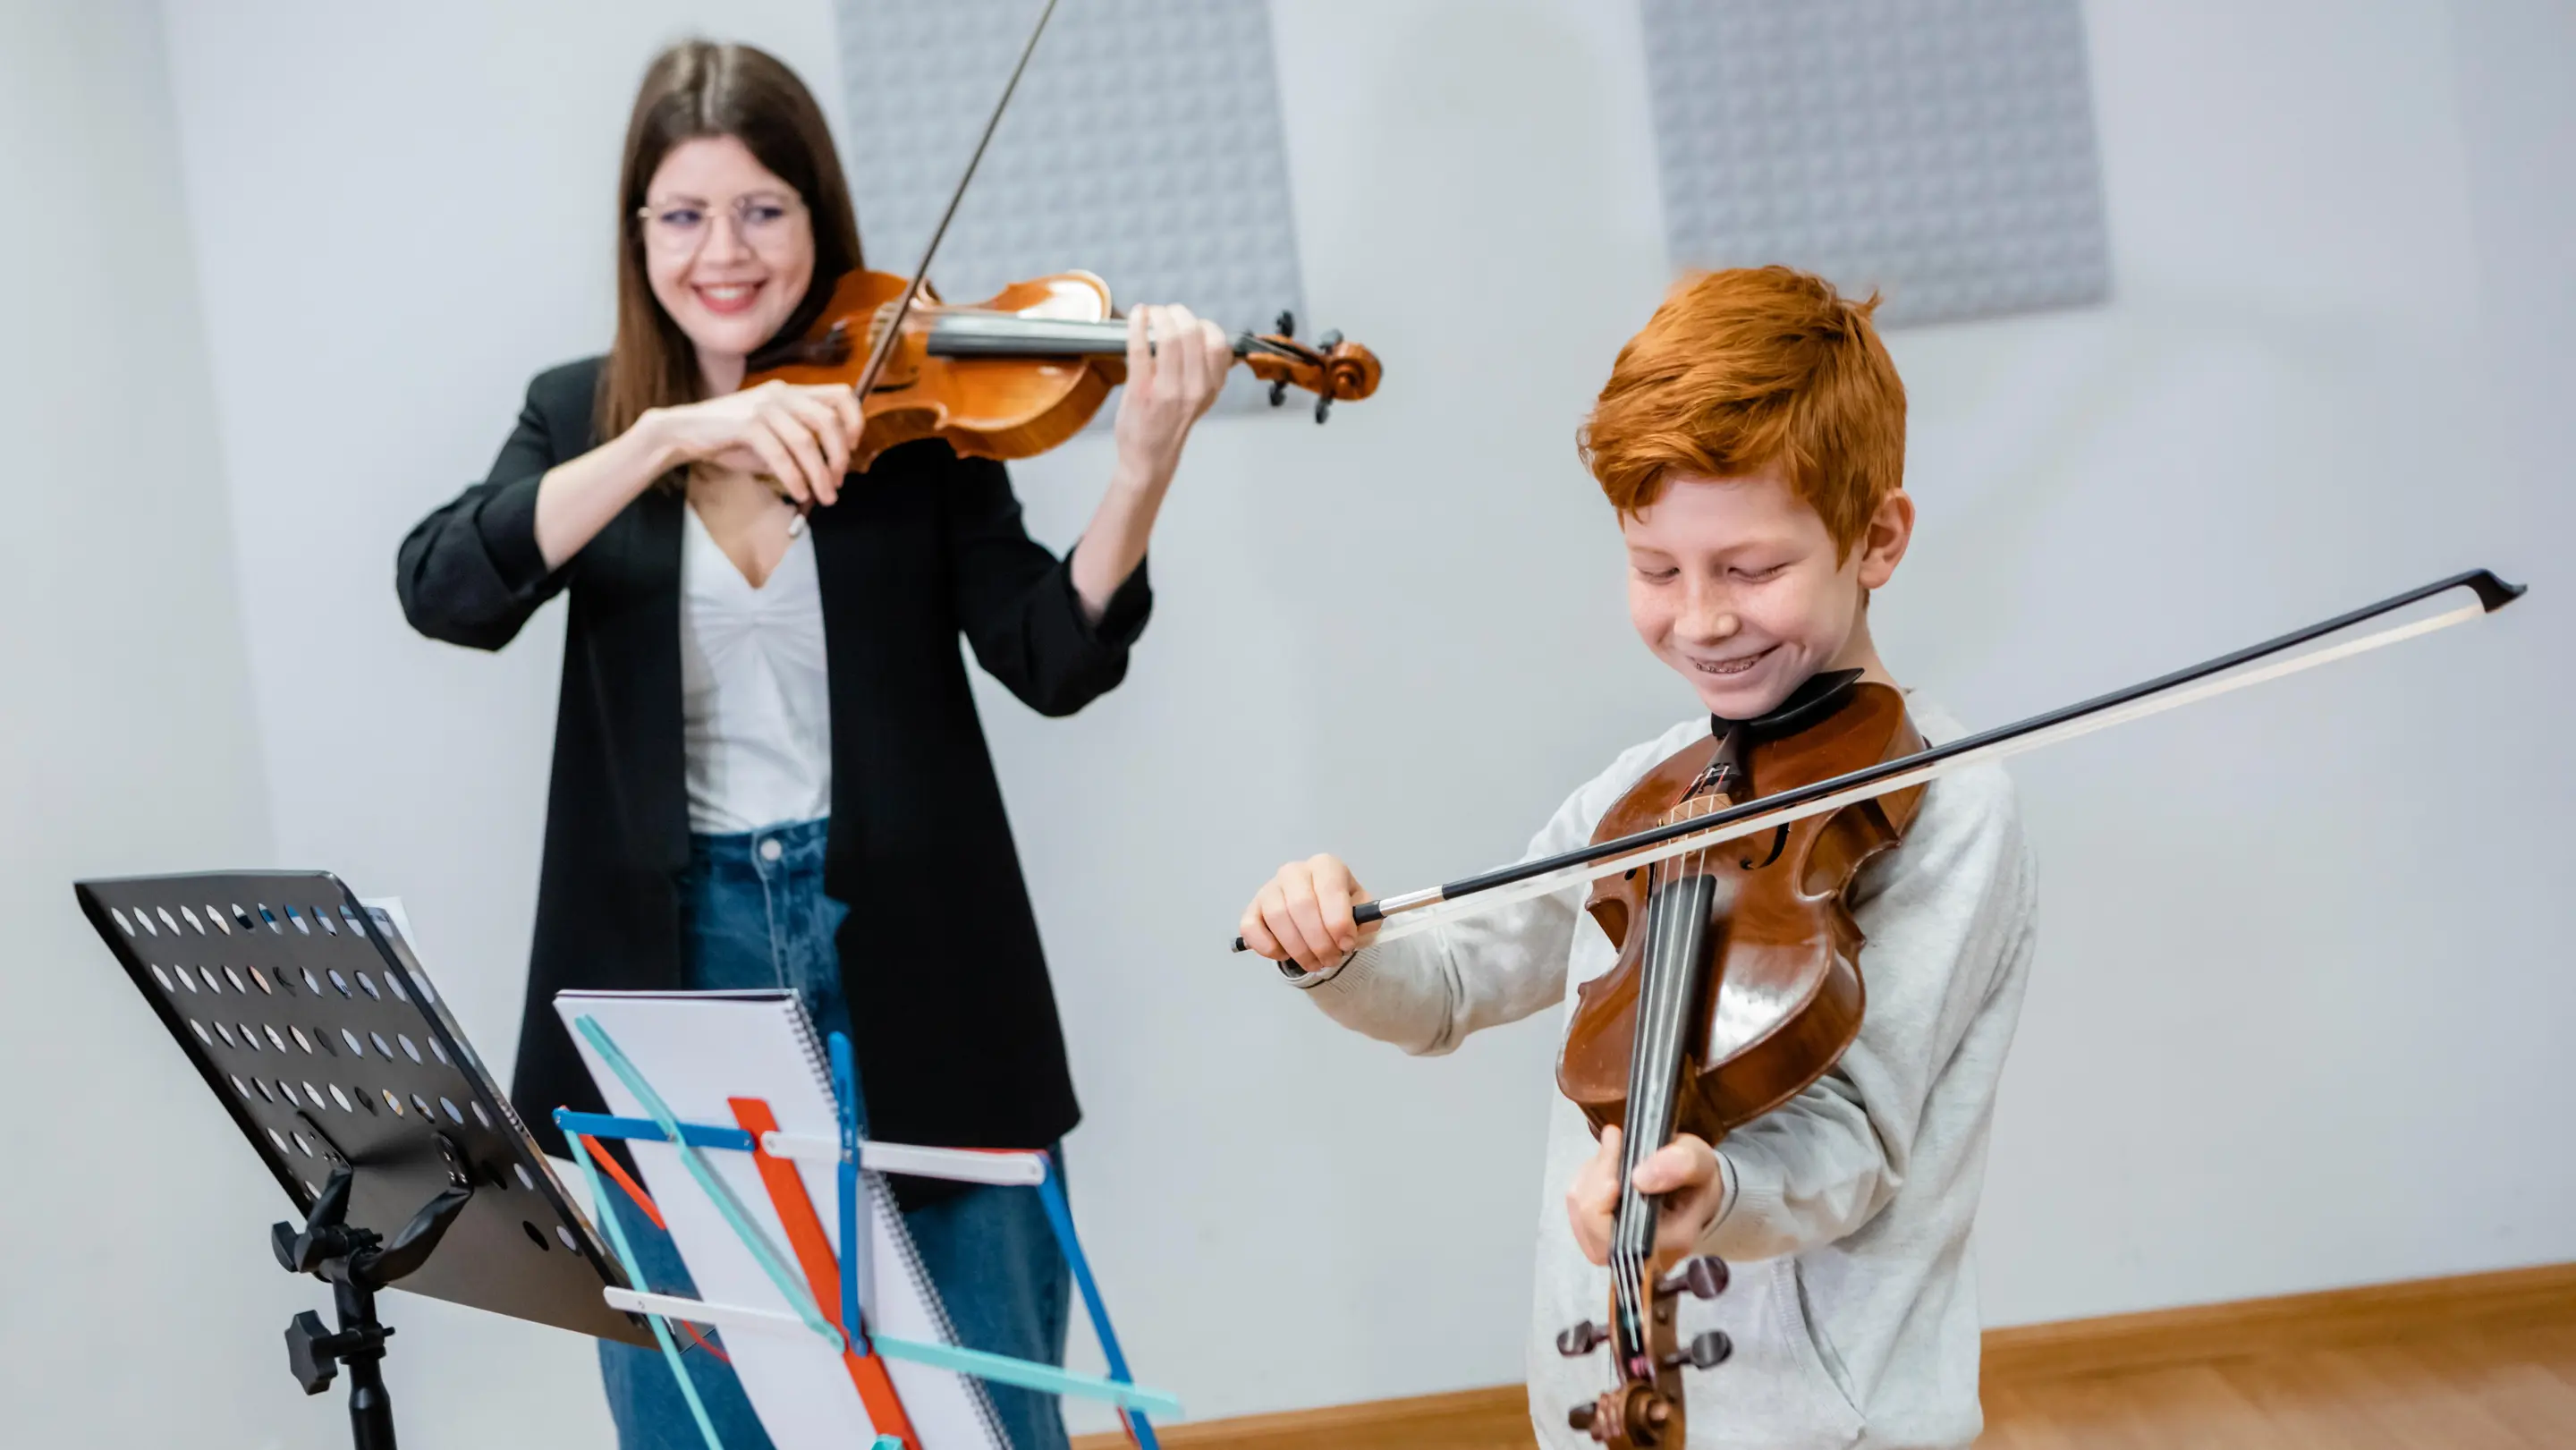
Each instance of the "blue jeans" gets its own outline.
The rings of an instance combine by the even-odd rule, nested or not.
[[[848,910],[822,892],[826,821],[816,820],[740,834],[692,837],[691,863],[680,883],[685,982],[693,990],[793,987],[821,1034],[851,1029],[833,936]],[[963,1346],[1058,1365],[1064,1356],[1070,1292],[1069,1271],[1035,1190],[1015,1187],[979,1186],[906,1215],[907,1225]],[[702,1450],[703,1441],[660,1352],[602,1341],[602,1374],[622,1450]],[[693,1346],[682,1356],[726,1450],[771,1450],[768,1440],[731,1368]],[[1067,1440],[1054,1396],[988,1382],[984,1385],[1016,1450],[1064,1450]],[[629,1206],[619,1214],[651,1289],[686,1295],[696,1292],[670,1239]]]

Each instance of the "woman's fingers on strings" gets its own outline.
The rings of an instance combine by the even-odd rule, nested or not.
[[[1164,381],[1158,395],[1165,408],[1185,413],[1195,405],[1203,387],[1204,361],[1200,351],[1197,321],[1185,306],[1170,303],[1161,308],[1158,324],[1158,355],[1165,360],[1159,376]]]
[[[1221,327],[1211,320],[1202,319],[1198,325],[1204,342],[1208,371],[1208,395],[1202,405],[1202,411],[1214,402],[1216,395],[1222,391],[1234,360],[1230,340]]]
[[[1187,309],[1177,304],[1158,304],[1153,307],[1153,331],[1158,381],[1157,397],[1167,400],[1176,397],[1191,386],[1195,367]]]
[[[1186,365],[1181,375],[1182,386],[1174,402],[1194,418],[1212,385],[1210,364],[1205,351],[1201,322],[1186,305],[1174,304],[1169,308],[1167,325],[1173,349],[1182,355]]]
[[[1130,391],[1141,396],[1149,394],[1154,381],[1156,361],[1150,345],[1149,327],[1153,308],[1149,305],[1141,305],[1130,312],[1128,319],[1127,366],[1126,384]]]
[[[1211,400],[1223,386],[1231,361],[1231,354],[1222,330],[1211,319],[1199,318],[1195,324],[1195,333],[1204,370],[1205,394],[1203,401]]]

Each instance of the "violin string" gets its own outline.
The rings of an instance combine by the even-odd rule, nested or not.
[[[1661,864],[1648,868],[1648,919],[1645,945],[1641,952],[1639,997],[1634,1026],[1629,1120],[1622,1146],[1620,1214],[1613,1233],[1620,1254],[1618,1289],[1623,1299],[1626,1335],[1622,1353],[1641,1352],[1645,1346],[1647,1305],[1643,1271],[1646,1254],[1643,1244],[1650,1241],[1644,1197],[1634,1186],[1634,1169],[1644,1160],[1639,1145],[1651,1138],[1657,1105],[1656,1044],[1660,1042],[1660,984],[1669,958],[1672,926],[1680,913],[1669,892],[1670,875]]]
[[[2356,639],[2142,697],[2127,703],[2009,738],[1798,805],[1734,821],[1724,828],[1730,836],[1757,834],[1939,778],[1965,766],[2001,760],[2263,683],[2486,616],[2483,604],[2474,603]],[[1686,835],[1637,851],[1533,875],[1513,883],[1446,900],[1428,893],[1430,905],[1388,913],[1375,940],[1383,945],[1489,909],[1550,894],[1616,872],[1678,857],[1699,849],[1700,835]]]
[[[1699,850],[1683,857],[1684,867],[1675,874],[1692,892],[1674,913],[1679,925],[1672,953],[1663,1035],[1659,1039],[1664,1051],[1655,1086],[1664,1103],[1658,1115],[1658,1149],[1675,1138],[1678,1127],[1678,1104],[1687,1057],[1685,1046],[1698,993],[1694,989],[1702,963],[1713,965],[1715,943],[1706,935],[1713,927],[1710,899],[1698,893],[1715,889],[1708,869],[1721,842],[1705,842]],[[1640,1270],[1642,1280],[1652,1268],[1655,1234],[1648,1233],[1640,1251],[1646,1256]],[[1707,809],[1686,807],[1693,814],[1708,814]],[[1726,742],[1721,740],[1716,749],[1725,750]],[[1642,1283],[1640,1292],[1651,1292]]]
[[[1672,913],[1672,902],[1664,898],[1664,869],[1660,864],[1646,868],[1646,920],[1643,924],[1643,944],[1638,950],[1638,1003],[1636,1007],[1636,1034],[1628,1054],[1628,1118],[1620,1145],[1618,1219],[1609,1230],[1615,1258],[1613,1289],[1620,1313],[1620,1376],[1647,1334],[1636,1259],[1636,1237],[1642,1204],[1636,1189],[1636,1146],[1651,1112],[1651,1054],[1654,1044],[1654,986],[1664,947],[1664,926]]]
[[[1631,1081],[1631,1096],[1641,1105],[1636,1128],[1624,1145],[1631,1172],[1628,1206],[1633,1210],[1627,1236],[1628,1272],[1640,1316],[1652,1310],[1643,1276],[1654,1236],[1646,1196],[1634,1188],[1633,1171],[1658,1147],[1667,1074],[1663,1048],[1668,1038],[1666,1020],[1676,945],[1684,935],[1685,902],[1680,899],[1681,872],[1677,869],[1650,872],[1650,888],[1662,902],[1656,930],[1645,958],[1641,1002],[1635,1025],[1641,1044],[1642,1081]],[[1640,1318],[1638,1351],[1643,1351],[1644,1323]]]
[[[1709,851],[1705,848],[1687,857],[1678,876],[1691,893],[1684,903],[1689,909],[1675,912],[1680,924],[1674,945],[1662,1042],[1664,1060],[1658,1073],[1657,1088],[1664,1101],[1659,1120],[1659,1148],[1675,1135],[1689,1013],[1696,994],[1690,990],[1699,960],[1707,955],[1707,911],[1700,893],[1707,874]],[[1690,950],[1695,939],[1701,949]]]
[[[1641,1122],[1640,1104],[1633,1081],[1622,1146],[1616,1220],[1613,1226],[1613,1287],[1621,1332],[1616,1343],[1624,1375],[1625,1355],[1643,1338],[1643,1324],[1638,1298],[1633,1246],[1637,1196],[1633,1183],[1634,1145]],[[1647,867],[1646,916],[1640,963],[1640,1002],[1635,1030],[1639,1033],[1631,1052],[1632,1067],[1642,1065],[1640,1050],[1645,1042],[1645,1020],[1651,993],[1654,960],[1666,907],[1660,890],[1661,864]]]
[[[1648,1221],[1661,1215],[1634,1186],[1634,1170],[1672,1139],[1684,1060],[1683,1036],[1695,994],[1688,990],[1698,952],[1688,951],[1706,904],[1696,892],[1717,850],[1728,843],[1699,837],[1668,873],[1662,861],[1648,863],[1646,922],[1628,1114],[1612,1248],[1613,1291],[1621,1352],[1646,1353],[1656,1232]],[[1664,818],[1668,821],[1710,812],[1686,800]],[[1712,798],[1709,806],[1722,809],[1732,800]],[[1632,1367],[1624,1357],[1618,1368],[1624,1379]]]
[[[1621,1189],[1613,1238],[1617,1276],[1614,1285],[1631,1350],[1645,1351],[1646,1315],[1651,1313],[1650,1273],[1657,1235],[1651,1221],[1661,1215],[1633,1185],[1634,1170],[1671,1140],[1683,1056],[1681,1036],[1691,1004],[1692,961],[1685,959],[1701,914],[1695,883],[1705,872],[1712,846],[1705,846],[1669,874],[1660,862],[1649,866],[1647,941],[1641,964],[1640,1004],[1635,1025],[1639,1050],[1632,1054],[1631,1111],[1623,1148]],[[1698,813],[1685,801],[1666,820]]]

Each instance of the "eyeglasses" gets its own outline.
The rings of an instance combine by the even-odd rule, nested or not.
[[[803,213],[802,203],[792,196],[762,193],[738,197],[722,208],[693,198],[675,198],[636,209],[646,243],[654,250],[673,255],[695,254],[713,233],[716,216],[731,215],[737,237],[746,247],[762,251],[774,250],[794,236],[794,224]]]

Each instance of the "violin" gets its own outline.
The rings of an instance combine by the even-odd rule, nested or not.
[[[927,281],[929,270],[1057,5],[1046,0],[909,280],[861,268],[838,279],[829,300],[800,336],[768,347],[748,361],[743,388],[775,381],[848,386],[857,393],[865,420],[848,465],[861,472],[888,447],[925,437],[942,437],[961,455],[1010,460],[1042,454],[1079,433],[1126,374],[1127,326],[1113,309],[1108,285],[1090,272],[1070,271],[1012,284],[984,302],[963,306],[943,304]],[[1330,331],[1310,346],[1294,339],[1294,318],[1282,312],[1274,334],[1237,334],[1233,354],[1271,385],[1270,402],[1280,406],[1292,386],[1317,394],[1316,422],[1325,422],[1334,401],[1366,398],[1375,391],[1382,371],[1374,354]]]
[[[815,322],[800,336],[754,357],[743,387],[771,381],[859,387],[865,427],[851,454],[850,468],[861,472],[883,450],[918,438],[942,437],[961,455],[1010,460],[1038,455],[1070,439],[1089,422],[1126,374],[1127,324],[1117,319],[1106,282],[1089,272],[1071,271],[1012,284],[985,301],[965,306],[944,305],[925,281],[862,269],[842,277]],[[1321,424],[1335,401],[1364,399],[1376,391],[1382,367],[1370,350],[1329,331],[1310,345],[1295,339],[1293,315],[1282,313],[1273,334],[1238,333],[1233,354],[1271,387],[1270,402],[1278,407],[1292,387],[1316,394],[1314,417]]]
[[[1668,1274],[1653,1260],[1658,1204],[1632,1187],[1634,1169],[1679,1133],[1716,1143],[1729,1131],[1787,1102],[1829,1070],[1859,1033],[1866,998],[1857,961],[1864,940],[1844,896],[1863,864],[1900,842],[1925,789],[1918,784],[1742,837],[1706,840],[1691,852],[1598,879],[1585,905],[1619,953],[1610,971],[1579,987],[1558,1069],[1559,1090],[1581,1109],[1596,1134],[1614,1122],[1623,1126],[1621,1190],[1613,1226],[1609,1326],[1583,1322],[1559,1335],[1559,1351],[1576,1358],[1607,1342],[1613,1353],[1616,1387],[1569,1411],[1569,1423],[1611,1447],[1681,1447],[1686,1438],[1682,1371],[1721,1364],[1733,1348],[1721,1330],[1679,1345],[1675,1311],[1681,1294],[1709,1299],[1726,1288],[1727,1266],[1712,1256],[1690,1259]],[[1923,751],[1899,692],[1852,670],[1817,676],[1770,715],[1726,726],[1659,762],[1604,815],[1592,839],[1597,844],[1681,823]]]

